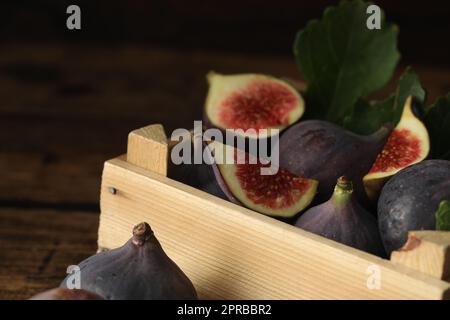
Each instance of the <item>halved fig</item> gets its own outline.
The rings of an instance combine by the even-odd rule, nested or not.
[[[294,216],[308,206],[313,199],[316,193],[318,181],[297,176],[285,169],[273,166],[260,159],[242,150],[217,142],[211,142],[208,147],[213,155],[215,162],[213,165],[216,176],[217,182],[224,192],[232,202],[243,205],[260,213],[272,216],[288,218]]]
[[[209,84],[209,90],[205,106],[205,110],[207,125],[221,129],[242,129],[237,134],[245,137],[256,138],[270,137],[278,132],[274,129],[282,130],[300,119],[304,112],[304,101],[298,91],[285,81],[270,76],[259,74],[248,74],[226,75],[210,72],[207,76]],[[267,128],[267,132],[260,131]]]
[[[382,151],[377,157],[368,174],[364,176],[363,181],[365,189],[369,198],[376,199],[381,189],[388,179],[402,169],[419,162],[425,159],[428,155],[430,148],[429,136],[425,126],[414,114],[412,110],[412,98],[410,95],[406,100],[400,122],[398,124],[391,133]]]

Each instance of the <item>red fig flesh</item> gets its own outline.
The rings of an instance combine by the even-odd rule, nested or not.
[[[208,74],[209,88],[205,109],[206,117],[212,126],[222,129],[242,129],[245,137],[259,138],[277,133],[269,129],[277,129],[282,130],[298,120],[304,112],[304,101],[298,92],[286,82],[269,76],[257,74],[224,75],[212,72]],[[267,134],[260,132],[260,129],[268,129]]]
[[[221,144],[217,142],[212,142],[209,146],[213,151],[216,162],[216,167],[215,171],[219,186],[221,186],[224,192],[229,198],[233,202],[244,205],[249,208],[261,213],[273,216],[282,217],[291,217],[301,211],[309,205],[315,195],[317,187],[317,181],[297,176],[283,168],[273,168],[269,170],[278,170],[275,174],[262,175],[261,169],[264,168],[269,169],[269,164],[263,164],[252,155],[227,145]],[[230,156],[232,161],[223,164],[223,160]],[[243,163],[239,163],[237,159],[244,159]]]
[[[378,230],[376,220],[372,214],[364,209],[357,201],[353,194],[353,187],[351,182],[344,177],[339,178],[332,196],[327,202],[309,209],[298,219],[295,225],[303,229],[355,248],[381,256],[383,256],[384,252],[380,236]]]
[[[370,198],[376,199],[382,187],[388,179],[402,169],[406,167],[424,160],[428,155],[430,148],[429,136],[426,128],[422,122],[416,117],[412,111],[412,98],[408,97],[405,104],[402,116],[400,121],[390,135],[386,144],[374,163],[368,174],[364,176],[363,180],[366,191]]]

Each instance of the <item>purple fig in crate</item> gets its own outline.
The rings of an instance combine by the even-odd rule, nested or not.
[[[326,201],[331,195],[337,179],[342,175],[347,176],[354,184],[356,194],[361,202],[366,201],[366,196],[362,181],[363,176],[370,170],[378,155],[383,149],[389,135],[390,129],[386,127],[369,136],[363,136],[355,134],[329,122],[317,120],[307,120],[299,123],[287,129],[280,139],[280,165],[296,175],[308,177],[319,181],[318,193],[315,203]]]
[[[30,298],[29,300],[103,300],[103,298],[98,294],[81,289],[56,288],[54,288],[49,290],[39,293]]]
[[[383,188],[378,203],[378,221],[382,240],[386,250],[389,254],[394,250],[401,248],[405,243],[408,237],[408,231],[421,230],[435,230],[436,224],[436,219],[435,215],[442,200],[450,200],[450,161],[444,160],[426,160],[408,167],[395,174],[386,184]]]
[[[344,244],[380,256],[384,256],[384,252],[379,233],[375,217],[358,203],[353,193],[353,189],[352,182],[343,177],[339,177],[332,196],[327,202],[309,209],[298,218],[295,225],[305,230]]]
[[[201,147],[203,155],[203,150],[206,146],[201,143],[197,146],[192,142],[192,151],[190,159],[190,163],[175,164],[169,160],[168,173],[168,177],[208,193],[216,196],[225,200],[229,200],[227,196],[223,193],[222,189],[217,183],[214,171],[215,169],[213,166],[208,164],[203,161],[199,164],[194,164],[194,154],[197,150],[195,149]]]
[[[109,300],[152,300],[197,299],[197,294],[191,282],[179,267],[167,256],[147,223],[140,223],[133,228],[133,237],[119,248],[102,252],[88,258],[79,264],[80,270],[81,289],[93,292]],[[66,287],[70,275],[61,283],[61,287]]]

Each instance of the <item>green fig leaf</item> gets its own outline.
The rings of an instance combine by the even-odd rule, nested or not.
[[[438,209],[436,213],[436,230],[441,231],[450,231],[450,201],[446,200],[445,200],[440,203],[440,204]]]
[[[425,124],[430,135],[431,149],[431,158],[438,159],[443,159],[450,160],[450,92],[446,96],[438,98],[434,104],[428,109],[425,115]]]
[[[387,123],[395,125],[399,122],[404,106],[406,100],[408,96],[412,96],[415,103],[421,113],[423,113],[423,108],[426,98],[426,92],[422,86],[419,78],[412,68],[408,67],[398,81],[398,85],[395,93],[384,100],[380,101],[367,101],[360,99],[356,104],[353,113],[345,118],[344,123],[344,127],[358,134],[370,134],[376,131],[383,125]]]
[[[381,11],[381,29],[369,29],[366,24],[370,15],[367,12],[367,7],[372,4],[358,0],[352,1],[343,1],[337,6],[328,7],[324,12],[322,19],[310,21],[304,29],[298,32],[294,45],[294,53],[298,67],[309,84],[305,97],[308,107],[306,111],[309,118],[318,118],[341,124],[348,115],[352,113],[355,105],[359,99],[383,87],[391,78],[400,56],[397,47],[398,28],[394,25],[386,22],[384,15]]]
[[[365,135],[370,134],[378,130],[383,124],[392,122],[394,109],[393,108],[395,104],[396,96],[392,95],[383,101],[368,101],[361,99],[356,103],[353,113],[344,119],[344,127],[356,133]]]

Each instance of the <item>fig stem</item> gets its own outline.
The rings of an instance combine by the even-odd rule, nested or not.
[[[153,236],[153,232],[149,224],[145,222],[142,222],[133,227],[133,233],[132,242],[137,246],[141,246]]]
[[[333,197],[332,197],[334,202],[338,205],[344,205],[351,199],[353,192],[353,186],[352,181],[348,180],[345,176],[340,176],[342,177],[338,178],[337,183],[334,190]]]
[[[342,177],[338,178],[337,183],[335,188],[335,192],[353,192],[353,186],[352,181],[348,180],[345,176],[340,176]]]

